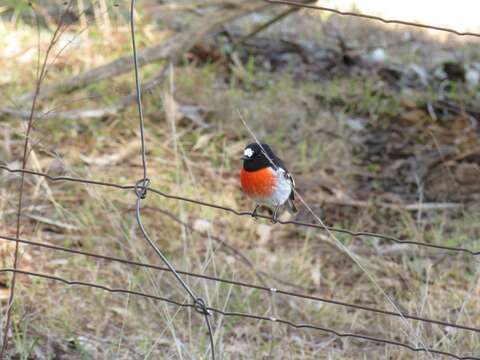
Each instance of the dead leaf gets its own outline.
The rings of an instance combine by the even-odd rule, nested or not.
[[[2,287],[1,289],[0,287],[0,301],[5,301],[9,299],[10,293],[10,289]]]
[[[215,133],[210,133],[208,134],[204,134],[199,137],[196,142],[193,148],[194,151],[199,150],[205,147],[209,142],[215,135]]]
[[[425,112],[422,110],[418,109],[414,109],[405,113],[402,117],[404,119],[412,123],[420,123],[425,120],[426,116]]]

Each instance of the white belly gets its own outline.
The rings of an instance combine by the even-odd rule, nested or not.
[[[272,206],[276,206],[283,205],[288,199],[291,193],[292,189],[292,185],[289,179],[285,177],[285,172],[282,168],[275,171],[277,175],[277,180],[275,188],[272,196],[268,198],[256,198],[254,199],[257,203]]]

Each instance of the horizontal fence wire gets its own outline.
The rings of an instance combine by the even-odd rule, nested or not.
[[[223,283],[284,295],[293,297],[321,302],[364,311],[377,313],[390,316],[400,317],[402,316],[409,319],[448,327],[480,333],[480,328],[422,317],[413,315],[406,313],[399,314],[395,312],[385,310],[371,307],[359,304],[353,304],[331,299],[324,298],[316,296],[269,287],[228,279],[221,278],[197,273],[179,270],[177,268],[176,272],[183,275]],[[83,250],[72,249],[64,247],[22,239],[18,239],[19,243],[80,255],[110,261],[117,262],[133,266],[149,268],[161,271],[171,272],[171,269],[147,263],[130,260],[122,258],[88,252]],[[16,238],[0,235],[0,239],[15,242]]]
[[[460,360],[480,360],[480,357],[470,356],[460,356],[450,352],[438,350],[432,348],[416,347],[399,341],[391,340],[360,334],[346,332],[342,332],[326,327],[303,323],[296,323],[280,318],[257,315],[248,313],[234,312],[227,311],[208,306],[207,311],[228,317],[236,317],[279,323],[298,329],[306,329],[315,330],[331,334],[341,338],[351,338],[401,347],[414,352],[428,352],[434,354],[441,355]],[[47,279],[63,283],[70,286],[81,286],[100,289],[112,293],[121,293],[128,294],[165,302],[179,307],[188,308],[195,308],[195,305],[191,303],[184,303],[167,298],[151,294],[130,290],[119,288],[113,288],[95,283],[72,280],[68,280],[61,277],[40,273],[18,269],[8,268],[1,268],[0,272],[9,272]]]
[[[447,246],[401,239],[391,236],[372,232],[358,231],[353,231],[341,228],[333,227],[325,227],[319,224],[305,222],[292,220],[285,221],[277,219],[277,223],[285,225],[293,225],[318,229],[324,231],[327,229],[333,232],[345,234],[354,237],[371,237],[394,242],[399,244],[408,245],[412,245],[460,253],[464,253],[476,256],[480,255],[480,251],[474,251],[466,248]],[[109,187],[126,190],[131,190],[135,189],[135,185],[122,185],[109,182],[99,181],[66,176],[52,176],[45,173],[29,170],[17,169],[13,169],[5,165],[0,165],[0,169],[13,173],[24,173],[43,177],[51,181],[62,181],[82,183]],[[151,192],[166,198],[187,202],[206,207],[208,207],[232,213],[239,216],[251,216],[254,214],[250,211],[240,211],[233,208],[221,205],[170,194],[151,187],[147,188]],[[257,218],[271,219],[271,217],[260,214],[256,214]]]
[[[403,21],[405,20],[388,19],[378,16],[348,11],[342,11],[334,8],[322,6],[310,3],[298,1],[282,0],[263,0],[266,2],[273,4],[288,5],[298,7],[325,11],[337,14],[343,16],[347,16],[360,18],[377,21],[388,24],[396,24],[433,30],[445,32],[460,36],[480,37],[480,33],[472,32],[463,32],[453,29],[439,26],[431,25],[415,22]]]

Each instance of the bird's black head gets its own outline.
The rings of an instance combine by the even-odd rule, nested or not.
[[[246,171],[255,171],[269,166],[274,167],[270,162],[269,157],[277,166],[277,160],[279,160],[275,155],[269,145],[261,142],[261,146],[257,143],[252,143],[245,147],[243,154],[241,158],[243,161],[243,166]],[[268,157],[264,154],[267,153]]]

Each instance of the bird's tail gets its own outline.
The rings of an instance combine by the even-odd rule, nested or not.
[[[298,210],[295,205],[293,199],[289,198],[286,203],[288,211],[293,214],[297,213],[298,211]]]

